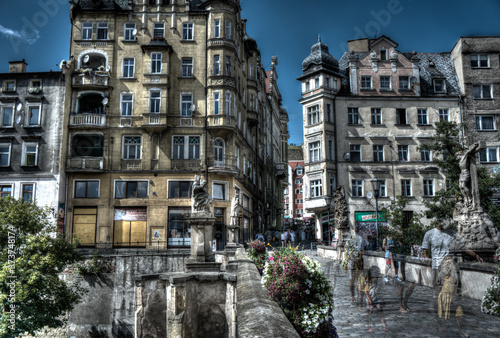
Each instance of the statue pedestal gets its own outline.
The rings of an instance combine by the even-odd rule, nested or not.
[[[210,213],[200,212],[190,213],[187,219],[191,227],[191,255],[188,261],[191,262],[215,262],[215,257],[212,251],[213,227],[215,220]]]
[[[454,221],[458,223],[458,233],[463,241],[463,243],[458,242],[449,249],[457,251],[467,249],[480,252],[494,252],[500,244],[500,233],[493,223],[490,216],[486,213],[481,211],[470,211],[465,213],[461,213],[454,216]]]
[[[239,244],[239,226],[226,226],[229,231],[229,238],[228,243],[226,246],[226,251],[235,251],[239,248],[243,247],[243,245]]]

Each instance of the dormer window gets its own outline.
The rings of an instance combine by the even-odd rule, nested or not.
[[[446,93],[446,89],[445,80],[443,79],[434,79],[433,82],[434,92],[437,93]]]
[[[319,88],[319,77],[316,77],[315,80],[315,89]]]
[[[380,60],[384,61],[388,59],[387,57],[388,55],[387,51],[388,53],[388,51],[384,49],[381,49],[380,52]]]
[[[305,84],[305,89],[306,93],[308,91],[310,91],[310,81],[306,81]]]
[[[370,76],[361,76],[361,89],[372,89],[372,77]]]
[[[16,89],[16,81],[14,80],[5,80],[3,84],[3,91],[8,92],[14,92]]]

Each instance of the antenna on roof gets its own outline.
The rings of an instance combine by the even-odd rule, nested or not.
[[[318,42],[321,42],[320,34],[318,34]]]

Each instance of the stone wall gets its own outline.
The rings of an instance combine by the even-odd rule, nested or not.
[[[486,290],[491,284],[491,278],[496,270],[495,264],[489,263],[473,263],[459,262],[460,274],[461,295],[472,299],[481,300]],[[417,259],[409,256],[397,255],[397,259],[400,263],[400,268],[399,277],[411,282],[417,282],[419,273],[422,277],[421,281],[424,286],[432,287],[432,280],[431,261],[427,259]],[[363,258],[365,267],[376,266],[383,272],[386,266],[384,252],[378,252],[366,251]],[[335,260],[337,257],[337,251],[331,247],[325,246],[318,246],[317,256],[328,258]]]

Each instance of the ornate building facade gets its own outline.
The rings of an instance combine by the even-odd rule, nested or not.
[[[284,166],[287,160],[283,141],[287,141],[287,114],[281,105],[281,97],[277,85],[277,58],[273,57],[270,71],[264,71],[256,42],[245,33],[246,20],[241,20],[239,0],[202,1],[118,0],[76,0],[71,3],[71,54],[73,58],[66,72],[70,78],[71,104],[67,113],[70,117],[66,143],[67,201],[66,233],[80,237],[82,245],[124,247],[132,246],[185,247],[190,245],[190,229],[182,217],[191,211],[191,186],[195,174],[201,174],[207,181],[213,201],[213,213],[217,220],[214,234],[220,249],[225,242],[225,225],[229,223],[230,202],[234,194],[238,194],[241,202],[240,223],[242,240],[251,239],[256,231],[276,227],[279,221],[278,210],[282,208],[283,189],[287,176]]]
[[[424,200],[445,186],[445,176],[432,161],[433,155],[424,145],[431,142],[434,131],[434,124],[441,119],[459,122],[459,101],[460,87],[450,53],[404,53],[397,50],[397,43],[385,36],[374,39],[364,39],[349,41],[349,49],[339,61],[329,54],[328,47],[319,40],[311,49],[311,53],[302,64],[302,76],[298,78],[302,83],[302,97],[300,101],[303,106],[305,175],[304,182],[304,208],[315,213],[319,219],[333,207],[329,205],[335,186],[344,186],[349,210],[349,223],[362,225],[372,237],[376,237],[375,194],[381,204],[387,204],[397,196],[409,197],[407,217],[411,218],[412,213],[424,211]],[[321,240],[328,231],[317,221],[317,233]],[[376,195],[372,188],[371,181],[376,178],[381,183]],[[382,223],[386,221],[382,213],[377,220]]]

